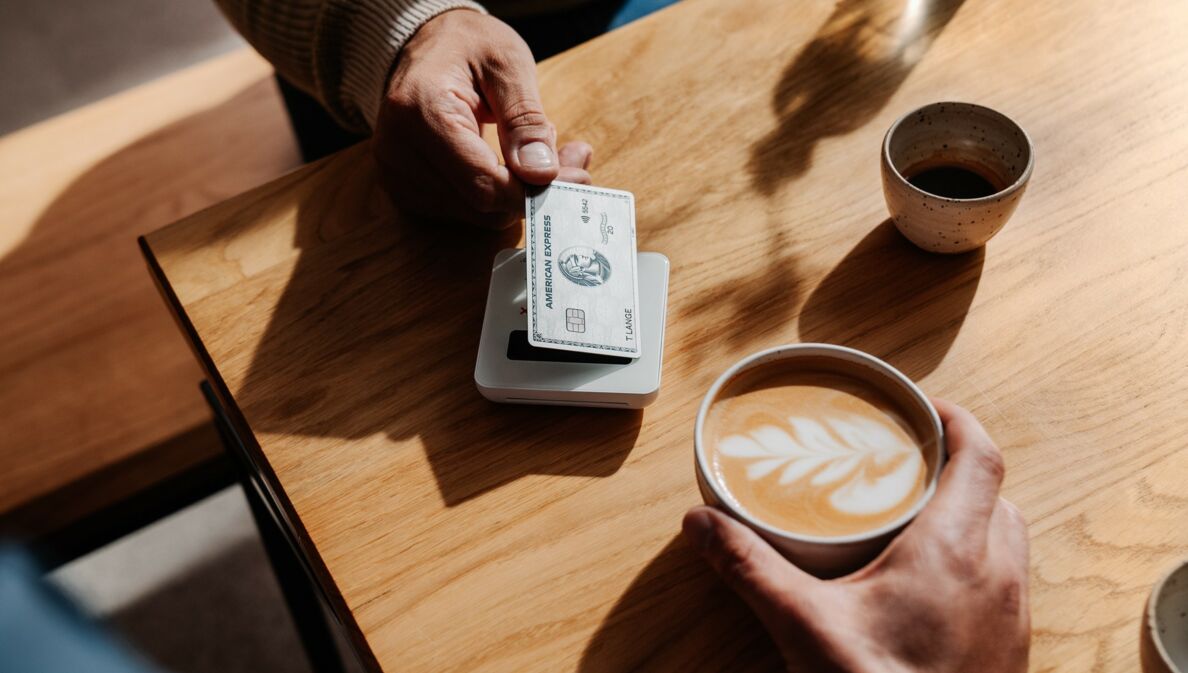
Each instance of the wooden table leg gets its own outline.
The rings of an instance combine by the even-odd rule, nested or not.
[[[209,383],[204,381],[200,387],[215,416],[215,422],[226,449],[232,459],[273,570],[311,665],[316,673],[342,673],[344,668],[324,611],[324,598],[305,561],[282,522],[275,505],[261,485],[257,471]]]

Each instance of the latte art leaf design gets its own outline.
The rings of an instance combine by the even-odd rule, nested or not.
[[[788,427],[764,425],[745,433],[727,435],[719,442],[718,449],[722,455],[745,462],[747,477],[754,481],[774,476],[782,486],[793,486],[803,482],[813,488],[833,487],[828,501],[840,512],[860,515],[875,514],[889,510],[911,495],[924,465],[920,451],[882,424],[856,415],[845,415],[818,420],[804,417],[788,417]]]

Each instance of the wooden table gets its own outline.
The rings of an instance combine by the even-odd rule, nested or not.
[[[639,249],[662,251],[673,261],[661,399],[643,413],[494,406],[478,396],[471,379],[491,257],[517,237],[419,225],[394,216],[377,189],[367,147],[353,149],[155,233],[145,242],[152,266],[294,528],[294,533],[368,663],[377,669],[411,671],[773,670],[779,663],[756,623],[676,536],[681,513],[698,501],[691,464],[692,421],[702,392],[729,363],[754,350],[784,342],[825,341],[852,345],[886,358],[935,393],[972,408],[1005,449],[1009,469],[1005,492],[1031,520],[1035,671],[1137,671],[1138,616],[1156,575],[1188,551],[1188,226],[1184,216],[1188,185],[1188,3],[1155,0],[1076,3],[973,0],[962,3],[690,0],[541,65],[546,106],[565,138],[587,138],[597,149],[596,182],[637,193]],[[1034,179],[1012,222],[984,251],[956,257],[926,255],[907,244],[886,221],[876,160],[883,131],[902,112],[936,99],[973,100],[1005,111],[1029,130],[1038,151]]]

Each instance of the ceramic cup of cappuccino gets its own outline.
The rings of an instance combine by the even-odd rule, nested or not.
[[[746,357],[721,375],[706,394],[697,416],[694,439],[696,474],[703,499],[754,529],[796,565],[820,577],[838,576],[856,570],[873,559],[931,498],[946,457],[941,419],[925,394],[902,373],[876,357],[847,347],[810,343],[776,347]]]
[[[931,252],[958,253],[979,248],[999,232],[1016,209],[1032,174],[1034,159],[1033,145],[1025,131],[1007,116],[984,106],[957,102],[941,102],[927,105],[904,115],[891,126],[884,138],[881,163],[883,190],[890,215],[897,228],[918,247]]]

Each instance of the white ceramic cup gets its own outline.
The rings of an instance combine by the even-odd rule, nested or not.
[[[1188,560],[1185,560],[1162,577],[1154,587],[1147,602],[1142,627],[1140,649],[1142,668],[1145,673],[1188,673]]]
[[[937,412],[926,395],[906,376],[884,361],[858,350],[830,344],[807,343],[779,346],[747,356],[726,370],[714,383],[704,397],[696,419],[694,442],[696,477],[705,503],[724,511],[756,531],[791,561],[806,571],[822,577],[836,577],[856,570],[875,558],[899,531],[913,519],[933,496],[946,456],[942,423]],[[782,363],[797,359],[811,359],[815,371],[819,371],[821,363],[833,360],[843,362],[845,375],[854,376],[857,370],[877,389],[895,388],[904,393],[930,421],[932,437],[921,438],[936,452],[928,460],[931,470],[925,492],[918,502],[901,517],[885,525],[859,534],[825,537],[795,533],[779,529],[750,515],[714,476],[703,434],[704,426],[709,410],[725,386],[741,373],[778,361]]]

